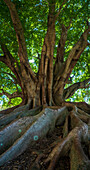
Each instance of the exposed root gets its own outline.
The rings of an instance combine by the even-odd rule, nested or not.
[[[21,105],[18,105],[13,107],[0,111],[0,115],[1,114],[3,115],[8,114],[20,106]]]
[[[22,153],[30,145],[35,144],[34,138],[35,136],[35,140],[41,139],[48,134],[52,133],[54,128],[59,125],[62,126],[63,124],[63,135],[58,137],[57,140],[50,144],[50,152],[48,156],[48,158],[45,154],[41,153],[36,154],[38,155],[36,159],[31,168],[31,170],[35,169],[39,170],[41,167],[40,161],[42,163],[41,159],[44,159],[43,163],[47,168],[49,170],[53,170],[55,169],[58,162],[62,157],[68,156],[70,159],[70,169],[73,170],[86,170],[90,168],[90,163],[89,159],[90,155],[90,146],[88,146],[90,143],[90,115],[89,115],[80,109],[76,108],[77,107],[72,104],[66,102],[66,106],[62,108],[54,107],[53,110],[49,108],[45,108],[38,114],[34,116],[30,116],[33,112],[34,111],[38,112],[40,108],[36,110],[32,110],[32,112],[28,111],[27,112],[28,117],[23,117],[24,114],[25,114],[24,109],[20,116],[21,118],[14,122],[16,123],[13,122],[1,130],[3,131],[0,132],[3,140],[1,142],[3,143],[4,140],[7,133],[12,136],[12,140],[14,139],[13,134],[13,132],[11,135],[11,130],[9,131],[10,128],[13,129],[14,135],[16,134],[17,141],[16,138],[13,142],[16,140],[16,142],[11,144],[11,147],[2,154],[1,153],[0,160],[0,165],[2,165],[6,162],[14,158]],[[23,133],[20,138],[17,138],[17,129],[19,128],[19,124],[21,129],[22,128]],[[84,152],[82,145],[82,143],[86,145],[89,149],[88,154]],[[7,143],[3,145],[8,147],[10,142],[5,142]],[[24,127],[24,132],[22,127]],[[17,114],[17,110],[15,113]],[[26,111],[27,107],[25,110]],[[21,121],[22,123],[19,122]],[[26,126],[26,131],[25,129]],[[2,136],[3,133],[3,138]]]
[[[89,114],[90,114],[90,105],[84,102],[73,102],[73,103],[76,107]]]
[[[66,137],[68,134],[69,128],[68,130],[68,125],[69,121],[68,123],[69,116],[67,116],[64,124],[63,131],[63,137]]]
[[[80,139],[79,141],[79,136],[75,137],[75,138],[70,150],[70,160],[71,170],[76,169],[74,170],[78,169],[81,170],[84,165],[85,170],[86,168],[87,170],[87,166],[90,165],[90,161],[89,161],[87,156],[85,154],[81,146]]]
[[[22,117],[33,116],[38,115],[36,114],[40,113],[41,109],[42,111],[42,106],[40,107],[38,107],[34,109],[29,110],[28,111],[29,105],[25,105],[27,106],[21,106],[21,107],[16,109],[12,112],[8,114],[1,117],[0,118],[0,130],[6,126],[7,125],[14,121],[15,121]]]
[[[55,148],[53,150],[48,157],[45,162],[48,163],[46,162],[50,162],[50,164],[48,168],[48,170],[54,170],[55,167],[57,162],[58,162],[59,158],[65,154],[67,154],[70,146],[72,142],[72,140],[69,140],[72,138],[70,136],[68,137],[61,142],[59,142]],[[68,145],[67,146],[67,147],[64,146]]]
[[[68,127],[69,127],[68,125],[69,121],[68,116],[67,116],[64,127],[64,136],[66,136],[68,136],[64,138],[63,141],[60,142],[60,140],[58,143],[52,151],[48,157],[45,161],[47,164],[48,162],[50,163],[48,169],[49,170],[54,170],[55,167],[57,163],[60,158],[61,157],[67,155],[68,151],[70,154],[70,160],[71,170],[76,170],[84,165],[85,169],[86,168],[90,165],[90,161],[89,161],[87,156],[85,154],[81,146],[81,141],[87,141],[88,131],[88,126],[79,119],[75,113],[75,112],[72,111],[69,116],[71,117],[71,124],[73,129],[72,129],[68,135],[67,135],[68,131]]]
[[[73,103],[67,102],[63,102],[63,104],[62,105],[67,107],[69,111],[74,110],[76,112],[77,112],[77,108]]]
[[[55,127],[55,123],[56,123],[58,118],[59,118],[62,116],[63,118],[60,120],[65,121],[65,118],[68,113],[67,109],[65,108],[67,107],[63,107],[63,108],[56,110],[49,109],[47,108],[34,117],[32,117],[33,121],[32,119],[32,124],[30,126],[20,138],[18,138],[18,133],[16,133],[16,137],[15,138],[17,139],[16,142],[13,143],[9,149],[0,156],[0,165],[2,165],[6,162],[10,160],[15,158],[17,156],[24,152],[29,145],[31,145],[35,144],[35,141],[40,139],[42,138],[48,133],[52,132]],[[6,128],[3,130],[1,131],[1,135],[2,143],[3,145],[4,140],[3,133],[4,135],[4,130],[6,131],[7,130]],[[9,127],[8,134],[9,136],[11,133],[11,131]],[[6,144],[10,143],[9,141],[8,143],[8,138],[7,138],[7,142],[5,139]],[[16,128],[16,132],[18,127],[19,129],[19,123],[16,127]],[[15,126],[11,126],[14,127],[14,128],[11,129],[14,129],[15,127]],[[9,145],[7,145],[6,150],[8,146]],[[27,122],[26,125],[27,127]],[[63,114],[63,116],[61,115]],[[1,145],[0,147],[2,147]],[[13,133],[13,130],[12,131]]]

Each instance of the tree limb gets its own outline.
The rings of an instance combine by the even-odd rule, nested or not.
[[[76,91],[79,89],[87,88],[90,86],[86,84],[90,82],[90,78],[88,79],[87,79],[81,82],[78,82],[70,86],[64,90],[64,98],[67,99],[71,97],[75,92]]]
[[[7,45],[1,44],[1,47],[4,53],[4,56],[0,56],[0,61],[1,61],[7,65],[15,75],[17,78],[17,80],[19,84],[20,86],[21,84],[20,76],[21,78],[20,72],[20,68],[18,64],[17,60],[14,59],[14,58],[9,51],[6,46]]]
[[[10,12],[12,21],[14,26],[14,30],[15,29],[18,42],[19,46],[19,53],[22,52],[22,57],[20,53],[19,56],[20,54],[20,59],[22,62],[24,58],[24,62],[27,58],[28,61],[27,54],[25,41],[24,34],[23,30],[22,25],[18,16],[14,3],[11,2],[11,0],[4,0],[4,1],[8,7]]]
[[[64,0],[60,7],[58,12],[57,13],[55,17],[55,21],[59,15],[61,10],[63,6],[66,2],[66,0]]]
[[[10,76],[13,79],[13,81],[10,79],[14,84],[18,84],[18,82],[15,76],[13,74],[4,71],[2,73],[3,73]],[[14,81],[14,82],[13,81]]]
[[[63,23],[62,26],[62,30],[61,35],[58,46],[57,51],[56,61],[54,67],[54,77],[55,81],[56,81],[58,73],[59,73],[60,76],[60,72],[63,72],[64,70],[63,64],[64,62],[64,57],[65,47],[65,43],[67,39],[67,36],[68,30],[70,27],[70,25],[72,21],[72,18],[69,23],[69,26],[66,27]],[[63,69],[61,68],[62,66],[63,68]]]
[[[21,65],[23,69],[25,69],[24,66],[25,65],[29,71],[32,77],[35,81],[37,81],[36,77],[29,64],[27,54],[26,46],[25,41],[23,28],[18,15],[15,7],[14,3],[11,2],[11,0],[4,0],[4,1],[8,7],[10,12],[12,21],[14,26],[14,28],[16,32],[16,36],[18,41],[19,47],[18,53],[20,60]],[[22,68],[21,71],[22,73]]]
[[[66,27],[63,23],[62,26],[62,30],[61,35],[58,46],[57,51],[56,61],[59,62],[59,61],[63,63],[64,59],[64,51],[65,43],[67,39],[67,34],[68,30],[70,27],[72,20],[73,19],[71,19],[68,27]]]
[[[87,46],[88,42],[87,44],[87,37],[89,33],[90,29],[90,28],[87,29],[83,32],[85,33],[83,33],[78,41],[71,50],[67,59],[65,63],[64,62],[64,67],[63,74],[61,74],[61,69],[59,73],[58,71],[57,80],[54,86],[55,86],[55,92],[58,91],[58,93],[61,93],[63,88],[65,85],[72,71],[72,70],[77,62],[82,53]],[[61,89],[60,87],[61,85]]]
[[[66,61],[66,65],[64,73],[64,76],[69,69],[70,66],[71,68],[71,62],[74,61],[78,60],[80,56],[84,50],[87,46],[87,36],[90,30],[88,29],[86,30],[85,30],[83,34],[81,36],[79,40],[76,44],[72,49],[69,54],[68,59]]]
[[[58,44],[57,53],[56,59],[54,67],[54,79],[56,83],[57,76],[59,72],[59,76],[62,69],[63,72],[63,69],[61,68],[63,64],[64,58],[64,53],[65,43],[67,39],[67,33],[68,29],[69,28],[65,27],[66,26],[62,24],[62,30],[60,39]]]
[[[19,92],[17,91],[11,94],[7,92],[6,92],[2,89],[0,89],[1,90],[3,91],[0,93],[0,95],[5,95],[10,99],[18,97],[21,97],[22,99],[22,92]]]
[[[66,77],[65,83],[66,83],[73,69],[80,57],[83,52],[88,45],[87,38],[88,35],[90,31],[90,29],[88,26],[88,30],[87,28],[81,36],[79,40],[76,44],[71,50],[69,54],[68,59],[67,58],[65,65],[66,63],[66,69],[65,67],[64,76],[65,74],[68,75],[64,77]],[[66,74],[67,73],[69,74]]]
[[[64,26],[66,25],[62,25],[62,29],[61,38],[60,38],[57,50],[57,54],[56,59],[57,60],[61,62],[63,62],[64,58],[64,49],[65,43],[67,39],[67,31],[68,29]]]

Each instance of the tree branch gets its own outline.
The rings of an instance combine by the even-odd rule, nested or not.
[[[8,75],[14,80],[14,82],[12,81],[14,84],[18,84],[18,82],[14,75],[10,73],[6,72],[0,72]],[[11,79],[10,78],[10,80],[11,80]]]
[[[61,10],[63,6],[66,2],[66,0],[64,0],[60,7],[58,12],[57,13],[55,17],[55,21],[59,15]]]
[[[18,16],[14,3],[11,2],[11,0],[4,0],[4,1],[8,7],[10,12],[11,16],[15,31],[16,31],[16,34],[19,46],[19,53],[21,53],[22,53],[22,57],[21,54],[19,54],[20,56],[20,57],[21,62],[24,58],[24,62],[26,58],[28,61],[27,54],[25,41],[24,34],[23,30],[22,25]]]
[[[37,81],[36,77],[29,64],[27,54],[26,45],[25,41],[23,28],[18,15],[15,7],[14,3],[11,2],[11,0],[4,0],[4,1],[8,7],[10,12],[12,21],[14,26],[14,28],[16,32],[16,36],[18,41],[19,47],[18,53],[20,60],[21,66],[24,70],[26,66],[27,70],[28,69],[30,73],[30,74],[35,81]],[[21,71],[22,73],[22,68]],[[25,64],[25,67],[24,66]]]
[[[57,51],[56,61],[59,62],[59,61],[63,63],[64,59],[64,51],[65,43],[67,39],[67,34],[68,30],[70,27],[72,20],[73,19],[71,19],[68,27],[66,27],[63,23],[62,26],[61,38],[60,38],[58,46]]]
[[[4,53],[4,56],[0,56],[0,61],[1,61],[7,65],[15,75],[17,78],[17,82],[18,80],[19,85],[21,85],[20,74],[20,68],[17,61],[16,61],[10,53],[6,46],[7,45],[1,44],[1,47]]]
[[[64,67],[62,71],[63,71],[61,75],[61,69],[59,73],[58,71],[57,77],[57,80],[54,85],[55,92],[55,94],[57,90],[59,94],[60,93],[61,93],[63,88],[64,88],[65,85],[72,71],[72,70],[77,62],[82,53],[87,46],[88,42],[87,44],[87,37],[89,33],[90,29],[89,27],[88,29],[84,31],[84,32],[81,36],[77,43],[74,46],[70,52],[68,57],[66,61],[67,62],[65,62],[63,67]],[[60,87],[61,85],[61,89]]]
[[[86,85],[90,82],[90,78],[88,79],[87,79],[81,82],[78,82],[70,86],[64,90],[64,98],[67,99],[71,97],[75,92],[76,91],[79,89],[88,88],[89,86],[90,85]]]
[[[67,37],[67,32],[69,27],[65,27],[65,25],[62,25],[62,27],[61,38],[60,38],[57,50],[57,54],[55,63],[54,68],[54,79],[56,83],[57,76],[59,72],[59,77],[60,75],[60,73],[62,69],[61,67],[63,67],[64,55],[65,41],[66,43]]]
[[[18,97],[22,97],[20,98],[24,97],[22,96],[22,92],[19,92],[17,91],[11,94],[10,95],[7,91],[6,93],[3,89],[0,89],[1,90],[3,91],[0,93],[0,95],[5,95],[10,99]]]
[[[84,31],[84,32],[81,36],[79,40],[76,44],[72,49],[69,54],[68,59],[66,61],[65,66],[66,64],[65,70],[63,75],[65,78],[66,79],[65,82],[66,83],[73,69],[80,57],[83,52],[88,45],[87,38],[88,35],[90,31],[90,28],[88,28],[88,29]]]
[[[65,43],[67,39],[67,31],[68,29],[64,26],[66,25],[62,25],[62,31],[60,40],[58,45],[57,52],[56,60],[62,62],[63,64],[64,56],[64,49]]]
[[[68,30],[70,27],[70,25],[72,21],[72,18],[71,20],[68,27],[67,27],[64,25],[62,25],[62,29],[61,36],[58,46],[57,51],[56,61],[54,67],[54,84],[53,82],[55,91],[57,89],[58,81],[60,77],[63,73],[65,68],[65,63],[63,62],[64,60],[64,53],[65,43],[67,39],[67,34]],[[62,81],[62,86],[64,86],[63,83],[62,79],[61,81]],[[59,83],[61,84],[61,82]]]

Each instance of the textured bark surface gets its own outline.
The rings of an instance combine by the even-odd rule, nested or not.
[[[1,130],[0,135],[1,139],[1,143],[3,143],[3,148],[1,145],[1,152],[4,152],[0,157],[0,165],[4,164],[7,161],[14,158],[19,155],[30,145],[35,143],[34,141],[34,137],[37,136],[39,141],[40,138],[43,138],[46,134],[54,129],[56,121],[57,121],[58,117],[61,117],[62,114],[62,119],[61,123],[63,122],[65,117],[64,114],[69,114],[65,106],[64,108],[54,111],[50,109],[46,109],[41,112],[41,113],[34,117],[34,115],[31,119],[31,117],[25,118],[27,117],[22,118],[15,122],[8,125],[8,127],[3,127],[5,128]],[[21,134],[19,135],[19,133],[19,128],[21,132]],[[7,150],[6,153],[5,151],[4,153],[5,149]],[[23,136],[20,137],[20,136],[21,135]],[[11,148],[9,149],[8,149],[9,147]],[[13,135],[14,132],[14,137]],[[18,131],[18,133],[16,132]],[[16,143],[15,141],[16,139]],[[11,147],[9,146],[11,145]],[[9,137],[10,136],[12,137]]]
[[[0,118],[0,123],[4,124],[0,132],[0,143],[3,145],[0,145],[0,166],[4,165],[7,162],[15,158],[19,155],[23,153],[29,146],[35,145],[35,141],[42,140],[48,133],[52,134],[55,127],[56,126],[63,126],[63,136],[61,141],[61,138],[56,141],[55,142],[55,146],[48,156],[44,161],[44,162],[49,170],[55,169],[56,165],[57,165],[60,158],[65,156],[68,155],[70,159],[70,168],[75,170],[84,168],[87,169],[90,167],[90,159],[89,161],[90,154],[90,150],[89,153],[85,153],[83,149],[82,144],[87,145],[89,148],[90,140],[90,131],[88,130],[90,127],[90,115],[87,113],[78,108],[72,104],[68,103],[63,104],[67,106],[62,107],[58,107],[56,106],[41,108],[33,109],[29,111],[28,109],[28,105],[15,109],[15,111],[7,115]],[[35,160],[35,165],[42,158],[42,155],[38,155],[40,156],[39,158]],[[5,127],[5,123],[7,124],[7,121],[5,122],[5,120],[11,120],[8,122],[8,126],[6,125]],[[41,113],[40,111],[42,109]]]
[[[22,154],[28,147],[37,144],[34,142],[41,140],[49,134],[52,135],[56,125],[57,126],[63,127],[62,138],[61,140],[61,136],[56,140],[52,144],[53,147],[48,155],[47,154],[39,153],[37,158],[34,162],[34,166],[28,168],[31,169],[40,169],[40,161],[44,156],[43,162],[48,170],[57,169],[57,165],[60,159],[68,156],[70,163],[70,170],[90,170],[90,106],[84,102],[79,103],[75,103],[65,102],[65,98],[66,99],[70,97],[80,88],[88,88],[90,79],[80,82],[74,84],[65,89],[64,88],[72,71],[72,70],[79,59],[81,54],[88,45],[87,37],[90,31],[90,25],[87,26],[80,37],[77,42],[70,51],[68,57],[65,62],[64,57],[65,44],[67,40],[68,30],[72,21],[70,21],[68,28],[63,24],[60,26],[62,27],[61,36],[58,45],[56,59],[55,59],[54,55],[55,43],[55,23],[64,5],[67,1],[64,0],[59,9],[57,13],[56,8],[56,4],[54,0],[48,1],[48,11],[47,30],[42,49],[41,54],[38,73],[36,74],[33,72],[29,63],[27,53],[23,29],[14,3],[10,0],[3,0],[9,9],[10,13],[17,39],[18,43],[18,56],[19,62],[12,55],[8,49],[6,45],[0,42],[3,53],[3,56],[0,56],[0,61],[7,65],[13,73],[13,75],[10,73],[5,73],[12,77],[14,84],[18,84],[21,88],[21,93],[17,86],[17,91],[12,94],[10,94],[2,89],[0,89],[0,95],[5,95],[10,99],[20,96],[23,102],[18,106],[0,112],[0,166],[4,165],[4,164]],[[87,152],[83,150],[83,146],[87,148]],[[55,60],[53,63],[53,57]]]

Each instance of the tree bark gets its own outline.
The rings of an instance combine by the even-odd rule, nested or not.
[[[46,169],[50,170],[54,169],[60,158],[63,157],[69,153],[70,161],[70,165],[71,169],[75,169],[76,170],[83,167],[87,169],[90,165],[90,162],[88,156],[86,156],[82,148],[82,144],[83,142],[87,144],[90,137],[90,133],[88,129],[90,122],[90,115],[77,108],[72,104],[66,102],[66,106],[60,108],[56,107],[47,108],[43,109],[40,113],[40,108],[29,111],[29,106],[24,106],[20,108],[17,108],[15,111],[8,115],[9,116],[8,120],[12,119],[11,118],[11,115],[14,116],[14,119],[11,120],[11,124],[10,121],[7,127],[6,124],[0,132],[0,143],[2,144],[0,147],[0,154],[1,152],[0,161],[0,166],[4,165],[7,162],[13,159],[19,155],[24,152],[29,145],[34,145],[36,141],[42,139],[47,133],[51,134],[56,126],[62,126],[63,124],[63,135],[62,142],[60,138],[59,140],[55,142],[56,144],[52,151],[44,161],[45,164],[48,164],[48,168]],[[5,121],[5,117],[1,117],[0,121],[6,123]],[[41,157],[42,159],[41,155],[36,161],[37,163]],[[24,113],[27,111],[27,114]],[[37,110],[37,114],[36,116],[36,112]],[[16,120],[15,120],[15,116],[16,116]],[[90,112],[90,107],[89,110]]]
[[[55,126],[55,124],[58,118],[60,117],[62,119],[61,124],[63,123],[66,114],[67,116],[68,112],[66,108],[67,107],[64,107],[55,111],[51,110],[52,109],[47,109],[43,110],[40,114],[36,116],[36,118],[31,118],[33,119],[28,118],[23,120],[24,119],[18,119],[20,120],[12,124],[10,124],[10,128],[8,129],[6,128],[2,130],[0,136],[1,134],[1,142],[4,143],[3,148],[5,144],[4,141],[5,143],[6,142],[6,146],[5,147],[7,149],[9,146],[10,148],[0,156],[0,165],[2,165],[6,162],[16,157],[25,151],[25,150],[29,145],[30,144],[35,144],[34,139],[34,138],[36,135],[38,139],[37,140],[44,137],[48,132],[52,132]],[[22,135],[21,138],[19,134],[17,134],[17,129],[22,131],[24,126],[24,120],[26,123],[26,130],[25,128],[23,129],[27,131],[26,132],[22,132]],[[13,137],[11,136],[12,140],[13,139],[17,141],[15,143],[13,140],[11,144],[10,141],[12,141],[8,139],[8,135],[13,134],[14,132],[15,134],[15,136]],[[2,145],[1,147],[1,151],[6,151],[4,150],[2,150]],[[5,140],[6,139],[8,140],[7,143]],[[13,145],[10,147],[10,144]],[[36,119],[36,121],[34,120]],[[31,123],[31,127],[30,125]],[[12,128],[12,132],[11,130]],[[43,132],[42,130],[43,128]],[[7,135],[5,135],[6,133]],[[14,144],[12,143],[14,142]],[[59,123],[60,125],[60,122]],[[8,134],[7,133],[8,131]]]
[[[64,98],[67,99],[71,97],[75,92],[76,91],[79,89],[83,89],[84,87],[84,89],[89,87],[89,84],[88,83],[90,82],[90,78],[88,79],[87,79],[81,82],[76,83],[70,86],[64,90]]]
[[[75,103],[65,102],[65,99],[70,98],[78,88],[83,88],[88,87],[88,83],[90,79],[88,79],[82,82],[76,83],[72,85],[66,89],[64,89],[66,83],[70,75],[72,70],[77,62],[81,54],[88,45],[87,38],[90,30],[90,26],[85,30],[76,44],[72,48],[66,61],[64,61],[64,51],[65,43],[67,39],[67,32],[70,26],[66,27],[62,24],[62,31],[60,40],[58,45],[55,65],[53,67],[53,62],[55,43],[55,22],[62,8],[66,1],[64,0],[59,9],[58,13],[56,13],[56,2],[53,0],[49,0],[49,9],[47,27],[47,32],[44,41],[41,54],[40,65],[37,75],[33,72],[29,64],[26,47],[23,29],[18,15],[14,3],[9,0],[4,0],[9,9],[11,17],[16,33],[19,48],[18,51],[19,62],[12,56],[5,44],[1,44],[4,55],[0,56],[0,60],[8,66],[14,74],[14,80],[21,88],[22,92],[18,95],[22,97],[21,108],[16,106],[5,111],[0,111],[0,166],[13,159],[24,152],[29,146],[35,145],[35,141],[41,140],[48,134],[52,134],[55,126],[63,126],[62,139],[61,141],[60,137],[53,145],[53,149],[43,161],[47,165],[47,169],[50,170],[55,169],[58,162],[61,158],[67,155],[70,159],[70,170],[84,169],[90,168],[90,162],[88,156],[90,156],[90,152],[86,155],[82,147],[82,142],[89,147],[90,135],[90,130],[88,130],[90,127],[90,105],[83,103]],[[17,96],[18,91],[10,95],[7,91],[2,90],[1,96],[3,94],[7,95],[10,99]],[[37,166],[43,154],[40,154],[35,162]]]

